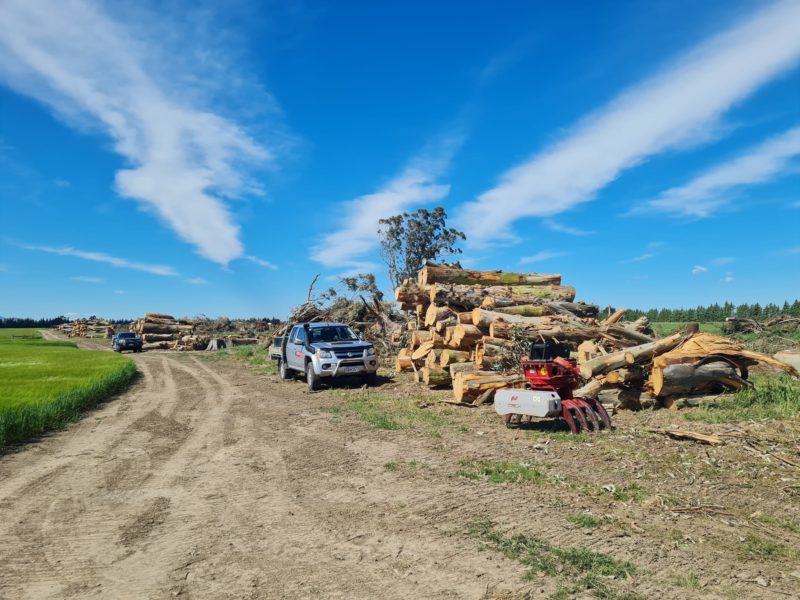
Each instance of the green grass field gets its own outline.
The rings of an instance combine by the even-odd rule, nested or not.
[[[660,336],[666,336],[676,332],[685,330],[686,322],[652,322],[651,326],[656,334]],[[699,324],[700,331],[717,335],[723,335],[723,329],[722,331],[723,322],[709,322]]]
[[[103,400],[126,386],[136,374],[135,364],[128,358],[109,352],[80,350],[71,342],[43,340],[37,330],[13,329],[0,329],[0,447],[23,440],[47,430],[61,427],[77,418],[83,410]]]

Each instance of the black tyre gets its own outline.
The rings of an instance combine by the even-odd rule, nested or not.
[[[313,365],[310,361],[306,365],[306,381],[308,386],[308,390],[313,392],[318,389],[319,385],[319,378],[314,371]]]
[[[293,376],[291,371],[283,360],[279,360],[279,374],[281,379],[286,380],[290,379]]]

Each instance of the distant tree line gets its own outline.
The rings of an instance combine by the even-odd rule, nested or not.
[[[64,316],[59,316],[54,318],[37,319],[25,318],[0,318],[0,328],[49,328],[58,326],[71,320]]]
[[[729,302],[722,304],[715,303],[708,306],[698,306],[694,308],[666,308],[643,310],[633,309],[626,312],[625,319],[634,320],[642,316],[647,316],[651,322],[710,322],[723,321],[728,317],[760,319],[767,319],[780,315],[788,315],[800,318],[800,300],[796,300],[791,304],[787,301],[780,305],[769,303],[763,306],[759,303],[735,305]]]

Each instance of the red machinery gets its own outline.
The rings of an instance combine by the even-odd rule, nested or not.
[[[499,390],[495,396],[495,409],[504,419],[507,427],[513,427],[532,422],[532,418],[560,417],[564,419],[573,433],[582,431],[593,432],[611,429],[611,422],[608,413],[597,399],[589,398],[573,398],[573,392],[579,381],[580,376],[575,361],[569,359],[569,348],[562,344],[548,342],[541,344],[532,344],[530,354],[532,358],[523,359],[521,366],[527,382],[526,389],[509,389]]]

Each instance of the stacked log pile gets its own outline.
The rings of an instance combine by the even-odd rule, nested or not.
[[[132,322],[130,326],[130,331],[139,334],[143,341],[143,349],[178,349],[179,345],[183,344],[183,338],[193,336],[194,325],[189,321],[176,319],[172,316],[158,313],[147,313],[143,317]]]
[[[597,306],[575,301],[575,288],[561,284],[561,275],[467,270],[446,265],[428,264],[420,271],[416,280],[405,280],[394,292],[402,309],[415,313],[409,324],[408,346],[400,351],[396,360],[396,371],[414,371],[416,380],[431,387],[452,386],[454,403],[476,405],[488,402],[496,389],[525,386],[517,364],[507,359],[520,344],[533,341],[556,341],[569,344],[576,355],[585,384],[576,392],[576,396],[614,395],[617,404],[630,409],[656,403],[671,406],[670,398],[677,394],[702,393],[712,390],[735,390],[747,384],[747,367],[756,363],[771,365],[799,375],[792,368],[763,354],[748,351],[728,339],[696,333],[679,333],[656,340],[646,317],[630,322],[621,321],[626,311],[622,308],[600,320]]]
[[[70,337],[108,337],[109,329],[113,334],[113,329],[107,321],[94,319],[80,319],[70,322],[68,332],[65,328],[61,330],[67,332]]]

